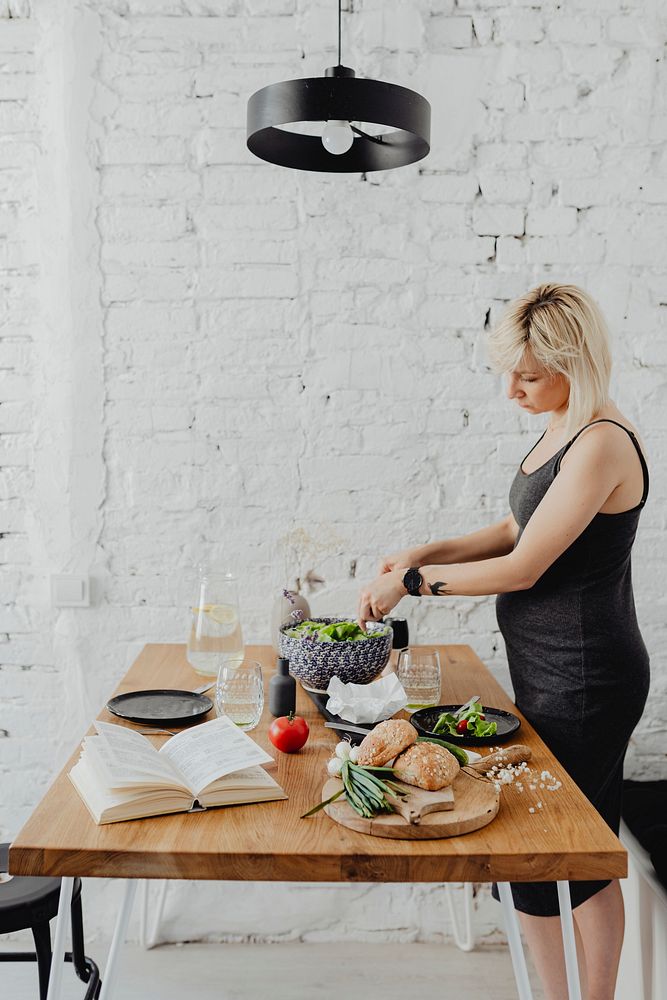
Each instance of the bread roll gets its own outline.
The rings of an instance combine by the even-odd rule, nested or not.
[[[416,730],[408,721],[391,719],[380,723],[365,737],[359,746],[358,763],[365,766],[383,766],[416,741],[418,735]]]
[[[460,769],[460,765],[456,759],[449,751],[435,743],[424,742],[411,746],[399,755],[394,764],[394,776],[406,783],[414,785],[426,790],[435,791],[452,784]]]

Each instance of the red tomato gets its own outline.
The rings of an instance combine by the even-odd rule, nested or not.
[[[279,751],[286,753],[296,752],[304,746],[309,736],[309,726],[303,718],[290,713],[287,717],[280,717],[274,720],[268,730],[268,735],[271,742]]]
[[[465,735],[468,731],[468,723],[467,719],[462,719],[456,724],[456,729],[459,734]]]

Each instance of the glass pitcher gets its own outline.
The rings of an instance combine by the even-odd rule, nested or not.
[[[233,665],[243,662],[244,650],[239,613],[236,579],[232,574],[212,571],[200,568],[198,592],[191,609],[191,621],[187,647],[187,659],[196,672],[204,676],[216,676],[223,662]]]

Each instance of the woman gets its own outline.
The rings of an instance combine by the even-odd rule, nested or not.
[[[359,618],[375,620],[388,613],[407,592],[416,595],[497,595],[497,618],[506,646],[516,703],[614,831],[618,833],[624,755],[630,735],[641,716],[648,691],[650,662],[637,623],[631,582],[630,553],[648,490],[648,472],[643,449],[631,424],[609,398],[610,354],[604,321],[595,303],[578,287],[545,283],[513,302],[489,341],[495,368],[508,374],[508,396],[529,413],[549,413],[547,428],[520,465],[510,489],[510,513],[502,521],[469,535],[401,551],[382,560],[379,577],[360,594]],[[612,1000],[625,924],[619,881],[570,883],[585,997],[589,1000]],[[514,900],[548,1000],[563,1000],[567,994],[556,889],[553,883],[514,884]]]

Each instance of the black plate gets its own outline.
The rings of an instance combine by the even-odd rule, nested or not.
[[[411,715],[410,721],[421,735],[428,736],[434,736],[454,744],[459,743],[466,746],[480,746],[500,744],[504,742],[518,730],[521,724],[519,719],[512,713],[484,706],[484,714],[487,722],[495,721],[497,725],[497,731],[493,736],[480,737],[471,735],[463,736],[454,736],[450,734],[435,734],[432,729],[443,712],[455,714],[462,705],[442,705],[421,709]]]
[[[364,729],[369,732],[374,728],[375,724],[355,723],[353,724],[330,712],[325,708],[330,696],[326,693],[321,693],[305,688],[303,689],[316,706],[321,714],[327,721],[336,723],[345,726],[346,722],[350,725],[354,725]],[[339,741],[348,738],[353,745],[358,745],[363,740],[364,735],[343,729],[329,730]]]
[[[110,712],[126,720],[146,725],[165,726],[185,726],[198,721],[212,709],[214,703],[205,695],[183,690],[169,689],[157,689],[131,692],[119,695],[111,699],[106,706]]]

